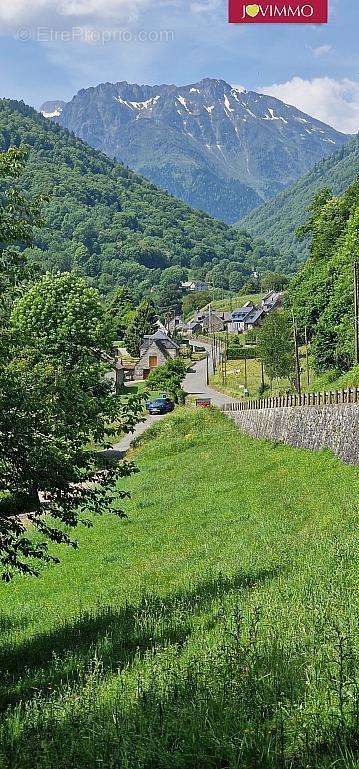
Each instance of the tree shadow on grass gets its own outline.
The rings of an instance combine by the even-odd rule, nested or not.
[[[305,644],[289,643],[276,635],[275,627],[259,638],[256,634],[256,612],[245,628],[240,613],[241,593],[276,577],[279,569],[250,575],[237,574],[232,579],[222,578],[202,582],[191,591],[180,591],[165,599],[144,599],[137,607],[127,607],[112,616],[117,628],[108,653],[108,663],[119,662],[116,646],[121,620],[127,635],[126,659],[131,658],[131,643],[141,643],[141,654],[153,649],[153,615],[162,617],[162,634],[158,634],[158,645],[164,650],[167,640],[183,643],[191,629],[181,626],[182,611],[192,614],[209,607],[212,601],[238,590],[238,598],[233,604],[228,626],[224,625],[219,645],[195,651],[190,659],[184,655],[178,668],[171,656],[163,658],[148,671],[139,672],[136,695],[126,699],[120,685],[104,696],[98,693],[99,678],[83,700],[77,696],[68,708],[59,693],[59,714],[56,703],[50,708],[42,697],[34,715],[23,724],[23,729],[2,729],[3,754],[10,769],[107,769],[298,769],[306,766],[315,767],[344,766],[339,761],[341,746],[336,741],[336,725],[333,725],[333,740],[323,738],[320,728],[320,709],[304,713],[302,721],[297,705],[305,701],[307,681],[303,655]],[[77,644],[83,652],[91,641],[85,634],[105,634],[106,614],[98,618],[99,626],[79,620],[71,640],[72,648]],[[59,647],[68,648],[69,639],[58,639]],[[140,615],[145,623],[138,626]]]
[[[192,633],[194,617],[209,608],[212,602],[238,591],[250,591],[257,585],[272,579],[282,572],[281,567],[246,574],[239,572],[231,577],[219,576],[207,579],[187,589],[182,589],[163,598],[153,595],[144,596],[138,604],[127,604],[116,611],[111,605],[93,614],[86,613],[74,620],[46,633],[39,634],[17,645],[4,645],[0,651],[1,682],[0,687],[0,711],[18,702],[32,699],[34,695],[46,695],[64,684],[77,685],[84,681],[94,657],[100,660],[103,674],[120,671],[150,651],[155,653],[171,644],[181,647]]]

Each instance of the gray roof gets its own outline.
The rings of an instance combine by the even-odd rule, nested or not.
[[[255,309],[251,311],[245,319],[246,324],[247,323],[254,323],[260,318],[264,315],[266,314],[263,308],[255,308]]]
[[[179,347],[175,341],[167,334],[160,329],[158,329],[154,334],[150,335],[144,335],[142,343],[141,348],[145,347],[148,348],[152,342],[159,342],[163,346],[167,348],[172,348],[179,349]]]
[[[258,309],[253,305],[249,306],[244,305],[243,307],[236,309],[232,312],[232,316],[231,316],[233,321],[242,321],[249,315],[254,311]]]

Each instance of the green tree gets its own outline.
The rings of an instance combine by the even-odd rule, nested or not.
[[[258,351],[266,372],[271,381],[276,378],[286,378],[291,381],[295,367],[295,357],[293,333],[291,319],[287,312],[272,312],[266,319],[259,332],[259,338]]]
[[[164,322],[181,312],[181,304],[182,294],[180,289],[174,284],[167,284],[163,286],[160,285],[158,290],[156,293],[156,306],[157,306],[159,315]]]
[[[107,305],[109,314],[113,321],[115,337],[118,340],[122,339],[126,330],[133,319],[135,310],[134,299],[128,287],[124,285],[119,285],[112,293],[109,298]]]
[[[148,299],[144,299],[140,304],[133,318],[126,331],[124,340],[126,348],[131,355],[135,357],[139,355],[140,346],[144,335],[151,334],[156,330],[156,324],[157,318],[152,300]]]
[[[207,291],[201,291],[197,292],[192,292],[184,296],[182,302],[182,308],[184,317],[187,318],[198,309],[203,307],[212,301],[212,295]]]
[[[117,419],[125,431],[132,429],[142,408],[140,399],[124,401],[111,395],[102,360],[102,351],[111,341],[111,328],[96,291],[87,287],[85,281],[73,275],[46,276],[32,286],[27,286],[28,276],[17,251],[8,249],[30,240],[33,225],[38,223],[38,201],[29,202],[15,187],[26,156],[21,150],[13,150],[1,157],[1,170],[5,186],[5,195],[0,208],[0,311],[1,315],[0,358],[0,562],[3,578],[8,580],[16,570],[30,574],[38,573],[34,563],[55,561],[48,550],[48,540],[75,546],[69,533],[80,522],[87,522],[83,515],[109,509],[123,516],[116,499],[121,493],[114,490],[115,480],[134,471],[132,465],[123,464],[111,468],[105,475],[97,473],[95,452],[83,448],[92,438],[103,442],[108,421]],[[18,515],[26,509],[33,525],[43,539],[28,534]]]
[[[267,271],[262,274],[261,279],[261,290],[266,293],[270,291],[282,291],[289,285],[289,280],[286,276],[281,273],[273,271]]]
[[[171,286],[175,285],[177,288],[181,286],[181,282],[185,280],[187,275],[187,270],[177,265],[172,266],[162,270],[160,281],[161,285],[166,286]]]
[[[354,355],[354,326],[353,319],[354,309],[352,264],[359,258],[359,182],[353,185],[339,198],[331,197],[327,189],[316,196],[311,207],[311,215],[308,222],[301,227],[301,234],[312,236],[309,258],[298,274],[292,281],[288,293],[300,330],[306,329],[311,342],[311,351],[315,370],[319,373],[332,370],[337,373],[348,370],[353,365]]]
[[[185,362],[180,358],[166,360],[166,363],[158,367],[151,372],[147,380],[149,387],[153,390],[165,390],[177,403],[181,398],[182,390],[181,385],[186,373],[187,368]]]

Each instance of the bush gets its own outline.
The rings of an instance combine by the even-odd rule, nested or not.
[[[235,360],[254,359],[259,357],[257,348],[253,346],[243,346],[242,344],[236,345],[231,342],[228,346],[227,351],[227,358],[230,360],[234,359]]]
[[[231,360],[239,359],[243,346],[242,340],[239,337],[238,339],[234,339],[229,342],[227,346],[227,357],[230,361]]]
[[[158,389],[167,391],[177,403],[181,392],[181,384],[187,370],[186,363],[180,358],[166,360],[166,363],[160,366],[151,372],[147,380],[147,383],[151,390],[156,390]]]

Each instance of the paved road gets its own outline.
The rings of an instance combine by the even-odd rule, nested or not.
[[[206,360],[202,360],[192,365],[190,371],[185,378],[183,383],[183,387],[186,393],[199,397],[206,397],[211,398],[211,402],[218,406],[221,406],[227,403],[233,402],[234,399],[210,388],[206,383]],[[210,374],[212,373],[212,369],[210,367]]]
[[[193,363],[189,372],[184,379],[183,386],[185,393],[199,397],[206,397],[211,398],[212,403],[218,406],[228,403],[233,402],[233,398],[222,394],[208,387],[206,383],[206,359]],[[162,419],[164,415],[149,415],[144,422],[138,424],[133,433],[127,435],[110,450],[106,455],[120,458],[127,452],[135,438],[147,430],[153,423]],[[205,347],[209,352],[211,348],[209,344],[201,343],[197,343],[198,346]],[[196,346],[194,342],[192,346]],[[210,374],[212,370],[210,366]]]

